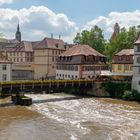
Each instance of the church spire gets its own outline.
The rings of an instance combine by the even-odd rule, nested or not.
[[[111,40],[115,38],[120,32],[120,27],[118,23],[116,22],[114,26],[114,30],[112,36],[111,35]]]
[[[20,42],[21,42],[21,34],[19,24],[17,26],[17,30],[15,36],[16,39]]]

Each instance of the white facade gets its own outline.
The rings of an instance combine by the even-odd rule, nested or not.
[[[64,79],[68,80],[73,79],[79,79],[79,71],[75,71],[65,70],[56,70],[56,79]]]
[[[140,91],[140,43],[139,45],[135,45],[134,48],[134,57],[133,72],[132,85],[132,89],[134,89],[138,91],[139,93]]]
[[[10,63],[0,63],[0,82],[9,81],[11,81],[12,73],[12,64]]]
[[[96,77],[96,76],[101,74],[101,71],[99,70],[94,71],[92,70],[87,70],[89,71],[85,70],[81,70],[80,65],[78,65],[77,64],[78,68],[77,70],[64,70],[60,69],[62,70],[56,69],[56,79],[63,79],[67,80],[74,79],[80,79],[82,75],[83,80],[84,79],[88,79],[91,78]],[[76,65],[72,65],[75,66],[76,66]]]

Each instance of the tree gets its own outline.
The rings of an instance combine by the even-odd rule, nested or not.
[[[137,34],[139,30],[139,28],[134,26],[132,28],[131,26],[128,30],[128,32],[125,27],[121,28],[121,29],[120,33],[116,35],[116,37],[111,40],[108,40],[110,41],[106,44],[105,48],[105,52],[104,52],[108,57],[110,62],[111,62],[113,57],[115,54],[123,49],[128,49],[133,48],[133,45],[136,38]]]
[[[86,30],[82,31],[81,33],[77,33],[76,37],[75,37],[73,42],[76,44],[86,44],[92,47],[98,51],[102,53],[104,52],[105,48],[105,41],[104,37],[103,32],[98,26],[94,26],[90,31]]]

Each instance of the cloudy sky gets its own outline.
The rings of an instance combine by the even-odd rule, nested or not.
[[[107,36],[111,35],[114,24],[117,22],[119,23],[121,27],[127,27],[135,25],[140,25],[140,9],[139,11],[140,0],[0,0],[0,32],[2,32],[5,38],[14,38],[15,33],[17,25],[19,22],[23,40],[40,40],[46,37],[50,37],[51,33],[53,33],[55,38],[58,38],[59,34],[61,35],[63,40],[66,42],[72,43],[74,37],[76,33],[84,29],[89,29],[95,25],[97,25],[104,30],[104,34]]]

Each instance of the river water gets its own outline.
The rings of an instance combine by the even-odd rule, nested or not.
[[[140,104],[133,102],[128,102],[120,100],[103,98],[97,98],[89,97],[91,98],[79,97],[62,93],[58,94],[51,94],[31,95],[27,95],[33,98],[33,105],[28,107],[16,106],[12,105],[9,98],[4,99],[0,99],[0,140],[140,140]]]

